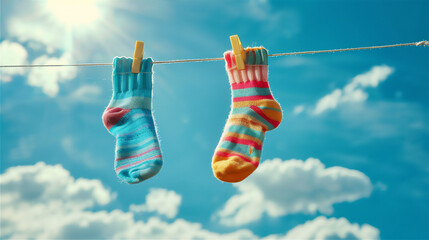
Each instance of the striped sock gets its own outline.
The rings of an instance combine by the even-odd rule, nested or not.
[[[163,162],[155,128],[151,110],[152,84],[152,59],[150,58],[143,60],[139,74],[131,73],[132,58],[121,58],[115,57],[113,64],[113,95],[111,100],[102,117],[104,125],[108,130],[116,139],[116,149],[114,166],[117,174],[120,179],[130,184],[140,182],[149,178],[155,175],[160,171]]]
[[[232,91],[232,109],[212,161],[212,167],[214,174],[219,180],[227,182],[238,182],[243,180],[255,170],[259,164],[265,132],[276,128],[280,123],[282,119],[282,112],[279,104],[275,101],[269,88],[267,70],[268,61],[267,50],[263,48],[247,48],[246,53],[245,70],[237,70],[234,55],[231,51],[225,52],[226,67]]]

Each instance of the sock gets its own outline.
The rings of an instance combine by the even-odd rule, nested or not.
[[[263,48],[246,48],[245,70],[236,70],[235,56],[230,50],[224,54],[226,62],[226,68],[232,92],[232,108],[225,127],[223,133],[212,160],[212,167],[214,174],[219,180],[227,182],[237,182],[241,181],[251,174],[256,169],[259,164],[265,132],[276,128],[280,123],[282,119],[282,112],[280,106],[274,99],[270,90],[268,82],[268,59],[267,50]]]
[[[114,165],[116,173],[120,179],[130,184],[137,183],[147,179],[155,175],[160,171],[163,162],[151,110],[152,88],[152,58],[142,60],[140,72],[137,74],[131,73],[132,58],[116,57],[113,63],[113,95],[109,104],[103,114],[103,123],[108,130],[116,139],[116,149]]]

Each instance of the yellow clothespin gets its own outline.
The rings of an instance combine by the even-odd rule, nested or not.
[[[144,46],[144,42],[140,41],[136,41],[135,49],[133,59],[131,72],[134,73],[138,73],[140,72],[141,62],[143,58]]]
[[[242,46],[241,42],[237,34],[232,36],[230,36],[230,39],[233,50],[235,56],[236,64],[238,70],[241,70],[245,68],[244,63],[244,62],[246,58],[246,53]]]

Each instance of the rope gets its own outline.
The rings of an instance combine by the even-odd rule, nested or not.
[[[429,46],[429,41],[422,41],[418,42],[406,43],[389,45],[375,46],[365,47],[351,48],[341,49],[321,50],[311,51],[297,52],[285,53],[271,54],[267,56],[274,57],[292,55],[314,54],[319,53],[329,53],[351,51],[373,49],[388,48],[406,46]],[[9,67],[13,68],[14,67],[63,67],[74,66],[78,67],[85,66],[111,66],[113,63],[86,63],[82,64],[62,64],[40,65],[0,65],[0,68]],[[163,64],[180,63],[195,62],[218,61],[223,60],[222,56],[221,58],[192,59],[175,60],[161,61],[157,61],[151,62],[154,64]]]

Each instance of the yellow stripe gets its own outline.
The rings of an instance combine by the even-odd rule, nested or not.
[[[267,107],[276,108],[280,110],[281,110],[280,106],[279,105],[276,101],[269,99],[263,99],[259,100],[251,101],[233,102],[233,108],[248,107],[253,106],[251,105],[262,107]]]
[[[253,124],[248,122],[246,119],[242,120],[243,119],[231,119],[228,121],[228,125],[243,126],[251,129],[257,131],[264,132],[266,131],[262,126]],[[224,130],[227,131],[227,129]]]
[[[282,112],[279,112],[275,110],[269,109],[261,109],[264,114],[269,118],[276,121],[281,122],[282,118]]]
[[[268,128],[265,124],[254,118],[246,114],[235,114],[228,120],[227,125],[229,122],[240,123],[237,125],[240,125],[245,126],[258,131],[264,131],[268,130]],[[254,124],[253,125],[250,121],[254,122]]]

